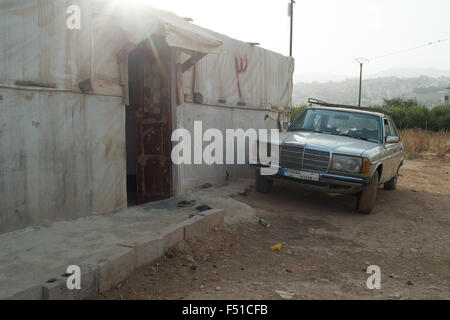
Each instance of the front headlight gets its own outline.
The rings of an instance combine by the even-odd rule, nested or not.
[[[360,173],[361,170],[362,158],[358,157],[345,156],[341,155],[333,155],[332,163],[331,168],[333,170],[343,171],[353,173]]]

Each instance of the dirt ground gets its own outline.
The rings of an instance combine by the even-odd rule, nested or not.
[[[310,299],[450,299],[450,162],[448,158],[439,160],[435,158],[408,160],[400,172],[399,184],[396,191],[378,190],[377,204],[371,215],[362,215],[354,212],[355,196],[335,196],[306,191],[292,185],[276,184],[270,194],[264,195],[257,193],[251,188],[245,193],[234,196],[235,200],[244,202],[255,208],[258,216],[251,222],[220,226],[200,238],[182,243],[153,264],[137,270],[125,281],[110,291],[96,298],[103,299]],[[366,273],[368,265],[378,265],[381,271],[381,289],[369,290],[365,283],[370,275]],[[268,229],[257,222],[260,216],[271,224]],[[281,250],[272,251],[270,247],[278,243],[282,244]]]

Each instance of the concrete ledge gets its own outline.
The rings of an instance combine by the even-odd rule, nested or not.
[[[134,249],[118,246],[112,250],[106,259],[102,259],[97,262],[99,269],[99,279],[98,292],[101,293],[106,291],[122,281],[135,270],[136,266],[136,257]]]
[[[217,221],[222,221],[219,223],[223,223],[225,212],[223,209],[211,209],[203,212],[199,213],[199,215],[207,217],[211,217],[212,216],[219,220]]]
[[[191,218],[177,224],[169,226],[161,231],[159,238],[139,243],[128,243],[112,246],[103,251],[96,257],[91,258],[79,264],[81,271],[81,290],[69,290],[67,287],[67,277],[63,276],[64,270],[56,277],[54,282],[40,285],[34,285],[7,298],[15,300],[38,300],[42,299],[51,300],[73,300],[86,298],[107,291],[127,278],[135,269],[151,263],[163,255],[164,252],[178,244],[181,241],[200,236],[214,227],[224,222],[225,211],[221,209],[212,209],[197,214]]]
[[[200,225],[205,217],[200,215],[196,215],[194,216],[188,220],[184,221],[182,224],[184,232],[184,238],[182,239],[186,240],[192,238],[194,233],[197,234],[200,232]]]
[[[164,251],[164,239],[156,239],[145,243],[136,245],[133,249],[134,249],[135,259],[135,267],[138,268],[143,266],[149,264],[163,255]]]
[[[71,290],[67,288],[67,281],[68,277],[63,276],[59,276],[54,283],[48,283],[44,284],[43,288],[43,300],[80,300],[93,295],[98,294],[99,282],[99,266],[97,265],[83,263],[79,265],[81,272],[81,289],[78,290],[76,289]]]
[[[184,240],[191,239],[191,238],[200,236],[200,235],[218,225],[224,223],[224,210],[220,209],[212,209],[203,212],[200,214],[195,216],[187,221],[191,223],[185,225]]]
[[[165,252],[171,248],[175,246],[180,242],[184,240],[184,226],[183,224],[179,224],[167,228],[165,229],[161,232],[163,236],[163,251]]]
[[[13,295],[13,296],[6,298],[9,300],[42,300],[43,298],[43,289],[42,285],[38,285],[31,287]]]

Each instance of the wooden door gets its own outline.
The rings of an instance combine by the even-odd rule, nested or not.
[[[138,46],[134,51],[130,53],[129,61],[130,105],[134,106],[136,110],[137,142],[137,196],[138,204],[168,198],[172,193],[171,131],[170,73],[169,68],[170,51],[163,38],[150,38]]]

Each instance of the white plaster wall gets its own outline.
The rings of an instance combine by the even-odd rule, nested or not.
[[[125,151],[125,111],[120,98],[51,91],[6,89],[0,87],[0,233],[32,225],[44,224],[55,221],[74,219],[86,215],[110,212],[126,206]]]
[[[216,128],[222,131],[224,139],[226,138],[225,130],[241,128],[245,130],[252,128],[258,129],[263,128],[277,128],[277,122],[268,117],[266,120],[267,111],[247,109],[234,107],[225,107],[187,103],[176,107],[177,128],[184,128],[189,130],[193,136],[194,128],[194,121],[202,120],[203,133],[210,128]],[[189,165],[183,164],[178,166],[177,175],[177,191],[181,194],[186,192],[190,189],[201,185],[207,182],[214,184],[222,183],[226,181],[226,171],[228,171],[230,180],[245,177],[252,177],[254,171],[246,165],[229,165],[225,164],[221,165],[216,164],[212,165],[203,164],[199,165],[193,164]],[[203,143],[204,148],[209,142]],[[226,160],[226,153],[224,150],[224,157]],[[173,145],[178,144],[175,141]]]

